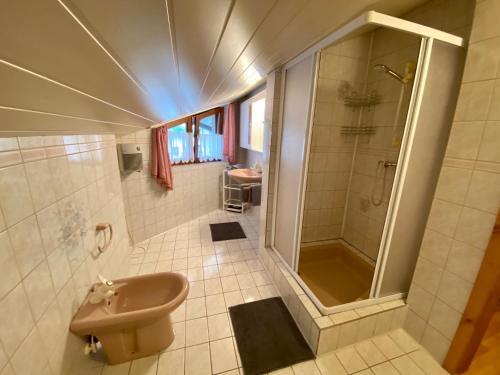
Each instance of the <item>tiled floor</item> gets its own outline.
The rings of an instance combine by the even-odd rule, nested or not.
[[[270,375],[338,375],[354,374],[361,375],[444,375],[448,374],[431,356],[402,329],[399,329],[337,350],[320,356],[314,361],[303,362],[291,367],[272,372]]]
[[[155,237],[138,245],[131,255],[132,267],[131,274],[136,274],[165,271],[173,271],[185,274],[190,281],[190,290],[187,300],[172,315],[176,337],[173,344],[165,351],[154,356],[119,365],[102,367],[100,375],[209,375],[214,374],[243,375],[228,313],[229,306],[278,295],[257,256],[258,232],[258,209],[254,209],[243,215],[233,214],[222,211],[217,211]],[[423,374],[446,374],[429,355],[401,329],[319,357],[314,361],[305,362],[271,373],[282,375],[305,375],[324,374],[339,375],[356,373],[360,375]],[[212,243],[208,223],[240,221],[248,239]]]
[[[173,324],[176,337],[173,344],[164,352],[159,355],[116,366],[104,366],[102,375],[112,375],[227,374],[239,374],[239,363],[228,312],[229,306],[276,296],[277,292],[257,256],[259,208],[252,208],[243,215],[230,213],[219,210],[168,231],[163,234],[137,245],[131,256],[132,269],[130,274],[139,274],[166,271],[178,272],[187,276],[190,282],[190,290],[187,300],[172,315]],[[239,221],[248,239],[212,242],[208,223]]]

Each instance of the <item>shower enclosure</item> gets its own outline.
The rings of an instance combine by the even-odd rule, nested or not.
[[[282,93],[281,133],[275,193],[272,245],[322,313],[330,313],[387,299],[400,298],[409,288],[449,131],[463,59],[462,39],[440,31],[375,12],[368,12],[337,31],[285,66]]]

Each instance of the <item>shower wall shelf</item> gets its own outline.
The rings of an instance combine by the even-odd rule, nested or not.
[[[376,127],[372,126],[359,126],[361,127],[355,126],[342,126],[341,129],[341,134],[346,135],[370,135],[375,134],[376,131]]]
[[[356,96],[348,96],[344,98],[344,105],[348,107],[368,107],[376,105],[380,103],[380,96],[376,94],[370,94],[372,95]]]

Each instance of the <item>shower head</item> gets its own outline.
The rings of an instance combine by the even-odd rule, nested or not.
[[[402,84],[406,84],[410,81],[414,79],[415,75],[416,67],[416,62],[412,60],[406,62],[405,67],[404,75],[399,74],[384,64],[377,64],[373,66],[374,70],[387,74],[401,82]]]
[[[377,64],[373,67],[375,71],[381,72],[387,74],[403,83],[403,84],[407,82],[404,77],[388,67],[387,65],[383,64]]]

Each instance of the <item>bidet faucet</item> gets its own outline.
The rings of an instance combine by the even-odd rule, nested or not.
[[[103,301],[108,299],[115,294],[115,289],[113,281],[107,279],[100,275],[97,276],[101,282],[100,284],[96,284],[91,290],[89,296],[89,303],[93,304],[97,304]]]

